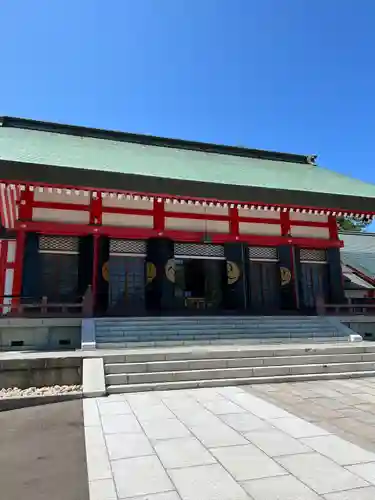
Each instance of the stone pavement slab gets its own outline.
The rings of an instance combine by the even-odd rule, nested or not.
[[[133,433],[142,432],[142,429],[137,419],[132,415],[124,414],[126,415],[101,415],[101,419],[103,428],[105,434]]]
[[[89,486],[90,500],[117,500],[117,495],[113,479],[103,479],[89,482]]]
[[[247,444],[247,440],[242,436],[230,427],[219,421],[212,425],[191,426],[191,432],[208,448],[224,446],[243,445]]]
[[[155,450],[164,466],[166,469],[179,468],[202,465],[212,464],[216,462],[216,461],[212,455],[195,437],[189,437],[191,438],[173,439],[158,442],[155,445]]]
[[[372,463],[367,463],[354,465],[346,467],[348,470],[354,473],[367,481],[373,485],[375,485],[375,464],[374,462]]]
[[[128,458],[150,455],[154,454],[154,451],[147,437],[140,433],[132,434],[128,433],[126,434],[110,434],[106,435],[106,442],[110,460],[114,460]]]
[[[295,438],[313,437],[314,436],[328,435],[329,432],[298,417],[290,416],[291,417],[275,419],[270,420],[270,423],[274,426]]]
[[[292,455],[300,453],[307,453],[313,451],[307,445],[278,430],[270,428],[271,429],[255,431],[247,433],[244,435],[248,440],[254,444],[268,455],[272,457],[286,455]]]
[[[251,431],[260,430],[273,429],[273,427],[263,420],[256,416],[248,413],[220,415],[222,421],[231,427],[235,430],[242,433]]]
[[[375,462],[375,453],[373,453],[363,449],[356,445],[346,441],[338,436],[330,435],[325,436],[320,436],[302,439],[302,442],[311,448],[341,465],[347,465],[370,462]]]
[[[187,437],[191,436],[191,434],[186,426],[182,423],[176,418],[170,418],[168,419],[159,419],[148,421],[142,421],[142,427],[148,438],[152,441],[167,439],[173,439]]]
[[[174,488],[165,470],[159,460],[156,456],[146,456],[112,461],[112,467],[115,483],[119,498],[123,498],[165,492],[175,489]]]
[[[211,452],[214,456],[232,475],[238,481],[243,481],[253,479],[276,476],[286,474],[286,471],[268,456],[249,442],[246,446],[238,446],[224,447],[211,449]]]
[[[250,500],[245,491],[225,469],[219,465],[213,465],[176,469],[168,471],[182,499],[183,500]]]
[[[228,387],[117,395],[112,399],[99,398],[84,404],[87,459],[92,500],[312,500],[321,499],[336,500],[367,499],[375,484],[375,454],[334,434],[329,430],[298,416],[271,402],[279,390],[269,385],[260,396],[249,393],[253,388]],[[323,389],[316,383],[308,390],[314,398],[349,397],[330,384]],[[289,404],[296,392],[299,405],[302,399],[296,384],[283,384]],[[322,411],[336,411],[321,405]]]
[[[285,469],[301,481],[319,494],[323,494],[368,486],[367,482],[361,479],[356,475],[339,466],[336,463],[317,453],[303,454],[280,457],[276,459]]]
[[[169,491],[171,492],[166,492],[157,494],[153,494],[144,496],[140,496],[128,498],[125,500],[181,500],[180,496],[174,491]]]
[[[319,496],[305,485],[294,477],[289,475],[249,481],[242,483],[243,488],[250,494],[253,500],[318,500],[322,497]]]
[[[344,491],[337,493],[328,494],[323,497],[326,500],[373,500],[375,497],[375,487],[367,487],[365,488],[360,488],[354,490]]]

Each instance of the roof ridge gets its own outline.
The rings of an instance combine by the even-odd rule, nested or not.
[[[4,116],[0,118],[0,126],[5,127],[19,128],[64,134],[77,136],[136,143],[145,145],[166,147],[211,153],[245,157],[276,161],[315,165],[316,155],[305,155],[249,148],[238,146],[223,145],[196,141],[161,137],[143,134],[101,129],[76,125],[69,125],[60,123],[36,120],[32,119]]]

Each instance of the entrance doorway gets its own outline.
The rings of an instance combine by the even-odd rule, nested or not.
[[[277,313],[280,308],[280,279],[278,263],[275,262],[250,261],[251,290],[251,305],[253,313],[264,314]]]
[[[109,262],[109,286],[108,309],[108,313],[114,315],[139,315],[144,312],[145,304],[145,261],[144,257],[134,256],[135,257],[125,256],[111,256]]]
[[[327,302],[328,294],[328,275],[327,266],[323,263],[301,263],[301,277],[300,281],[301,285],[301,296],[303,308],[309,310],[315,310],[317,306],[317,301],[321,299],[325,303]]]
[[[300,249],[300,274],[299,278],[300,288],[301,308],[307,311],[316,312],[317,302],[320,300],[326,303],[328,298],[329,282],[327,264],[326,250],[310,249]]]
[[[215,312],[222,308],[225,287],[227,279],[226,272],[226,260],[191,258],[181,258],[175,260],[175,298],[178,309],[195,313],[201,312],[204,313]]]

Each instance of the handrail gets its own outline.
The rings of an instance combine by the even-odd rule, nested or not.
[[[78,302],[52,302],[48,300],[48,297],[44,296],[39,300],[34,299],[36,298],[17,295],[0,295],[0,316],[11,316],[26,317],[30,315],[33,317],[56,316],[68,316],[93,317],[94,299],[91,285],[89,285],[83,297],[78,297]]]
[[[336,314],[357,315],[375,315],[375,303],[352,304],[354,303],[344,303],[342,304],[324,304],[324,314]]]

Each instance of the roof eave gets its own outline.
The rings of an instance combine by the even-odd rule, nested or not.
[[[0,160],[1,177],[4,181],[13,182],[70,186],[117,191],[150,193],[162,195],[189,197],[200,199],[210,199],[228,201],[235,203],[247,203],[306,207],[320,209],[324,208],[335,211],[375,214],[373,198],[369,198],[320,193],[308,191],[297,191],[249,186],[243,186],[173,179],[93,170],[37,164]]]
[[[316,157],[315,155],[303,155],[291,153],[286,153],[234,146],[220,145],[212,143],[208,143],[178,139],[165,138],[156,136],[100,129],[74,125],[69,125],[51,122],[21,118],[5,116],[0,117],[0,126],[4,127],[25,129],[64,134],[83,137],[90,137],[100,139],[134,143],[145,145],[183,149],[200,152],[238,156],[267,160],[288,162],[304,164],[313,164]]]

